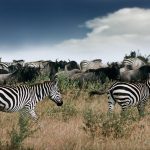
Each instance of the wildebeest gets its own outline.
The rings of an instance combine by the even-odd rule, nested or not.
[[[11,65],[15,65],[20,64],[18,65],[24,66],[25,65],[25,61],[21,59],[22,60],[13,60],[13,63],[12,61]]]
[[[146,66],[143,66],[138,69],[132,70],[128,70],[120,71],[120,79],[121,81],[132,82],[140,82],[147,79],[149,75],[150,71],[150,66],[148,65],[144,65]]]
[[[75,61],[69,61],[65,66],[65,70],[68,71],[75,69],[80,69],[78,63]]]
[[[10,72],[4,69],[0,69],[0,74],[6,74]]]
[[[39,74],[39,68],[24,67],[21,68],[14,73],[12,75],[12,79],[13,77],[16,81],[17,79],[17,82],[25,82],[23,83],[28,82],[29,82],[37,78]]]
[[[59,66],[56,62],[50,61],[44,61],[43,64],[43,70],[42,68],[40,72],[42,75],[49,76],[50,79],[54,79],[55,75],[58,71],[59,70]]]
[[[19,82],[23,82],[23,83],[32,81],[32,80],[36,79],[37,76],[38,78],[39,73],[39,69],[37,68],[31,68],[26,66],[24,67],[20,67],[19,69],[12,73],[4,74],[0,74],[0,84],[7,84],[5,83],[10,84],[14,84]]]
[[[101,82],[101,77],[96,75],[94,72],[80,72],[82,73],[77,73],[72,75],[70,78],[71,81],[77,81],[79,87],[82,88],[83,86],[89,84],[87,83]]]
[[[79,85],[82,87],[83,84],[87,82],[99,82],[103,84],[104,82],[105,84],[107,77],[110,80],[118,80],[119,78],[119,65],[116,63],[111,63],[113,64],[109,65],[109,67],[96,69],[90,69],[85,72],[79,73],[78,74],[74,74],[71,78],[71,80],[74,80],[79,81]]]
[[[0,85],[5,85],[11,77],[12,75],[12,73],[8,73],[6,74],[0,74]]]
[[[60,62],[56,61],[57,62],[49,61],[43,61],[43,68],[41,70],[41,74],[43,75],[47,75],[51,78],[49,79],[53,79],[58,71],[59,71],[60,67],[61,69],[63,68],[63,71],[67,73],[69,72],[67,71],[72,71],[74,68],[77,69],[80,67],[78,66],[77,62],[73,61],[67,62],[69,63],[64,63],[63,65],[64,65],[66,66],[62,67],[62,63],[60,60]]]

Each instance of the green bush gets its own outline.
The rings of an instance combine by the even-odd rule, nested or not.
[[[47,111],[48,115],[52,117],[57,119],[61,118],[63,121],[67,121],[71,118],[77,115],[78,111],[77,113],[77,110],[73,104],[69,103],[64,103],[62,107],[61,108],[56,106],[56,107],[51,108],[53,109],[48,109]]]
[[[84,126],[83,128],[84,130],[88,135],[89,133],[91,137],[92,136],[93,139],[95,136],[99,136],[101,134],[100,131],[101,126],[100,128],[100,122],[102,122],[103,116],[102,118],[103,114],[100,115],[100,114],[93,111],[92,109],[88,108],[89,109],[85,109],[83,112],[83,114],[84,122],[83,120]]]
[[[104,114],[100,114],[96,111],[93,110],[89,108],[87,109],[85,109],[83,113],[84,122],[84,126],[83,128],[85,132],[93,137],[91,138],[98,137],[102,134],[104,137],[108,137],[111,136],[114,138],[120,138],[125,136],[129,136],[132,132],[132,124],[139,119],[139,118],[132,113],[129,111],[128,111],[123,115],[125,116],[120,116],[120,114],[110,114],[112,115]]]
[[[9,149],[15,150],[24,149],[22,145],[22,143],[25,139],[33,134],[37,129],[36,130],[32,130],[30,129],[29,120],[28,118],[23,118],[20,114],[18,124],[19,128],[18,130],[13,127],[13,128],[9,135],[10,135],[10,144],[8,145]],[[26,149],[30,149],[32,148],[28,148]]]
[[[59,84],[61,91],[63,91],[63,92],[71,89],[75,89],[79,87],[78,85],[78,81],[72,81],[66,76],[62,74],[63,75],[60,75],[58,76]]]

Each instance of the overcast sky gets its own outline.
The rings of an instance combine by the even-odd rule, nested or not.
[[[44,60],[51,60],[55,61],[56,59],[61,60],[75,60],[79,62],[84,59],[92,60],[100,58],[104,62],[121,61],[126,54],[130,54],[130,51],[138,51],[143,55],[149,56],[150,52],[149,50],[150,44],[150,0],[0,0],[0,57],[2,57],[2,61],[11,61],[14,59],[24,59],[25,61]]]

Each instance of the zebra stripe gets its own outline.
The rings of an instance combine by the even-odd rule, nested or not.
[[[117,103],[121,106],[122,110],[123,111],[127,109],[128,107],[132,106],[136,106],[138,108],[139,114],[141,114],[143,113],[145,104],[147,100],[150,95],[150,79],[145,82],[147,83],[133,83],[117,82],[115,83],[109,88],[108,93],[108,98],[109,98],[108,102],[109,108],[109,112],[112,112],[116,103]]]
[[[84,72],[90,69],[96,69],[104,67],[108,67],[108,66],[103,64],[101,59],[96,59],[91,61],[85,60],[81,61],[80,64],[80,69]]]
[[[89,61],[85,60],[84,60],[80,62],[80,67],[82,71],[86,71],[89,63]]]
[[[59,106],[61,106],[63,103],[62,98],[57,85],[57,81],[53,80],[55,81],[47,81],[43,83],[40,83],[29,86],[27,85],[23,85],[12,87],[4,86],[0,86],[0,111],[7,112],[16,112],[20,111],[24,109],[25,111],[26,112],[30,114],[32,118],[37,119],[37,116],[34,111],[37,102],[41,101],[46,97],[48,96],[50,98]]]
[[[25,63],[25,67],[26,66],[33,68],[38,68],[43,69],[44,67],[43,63],[46,61],[36,61],[34,62],[29,62]]]
[[[132,70],[137,69],[145,65],[145,64],[141,59],[137,58],[125,58],[123,61],[123,65],[130,70],[131,70],[134,69]]]
[[[3,70],[9,71],[9,65],[8,64],[4,62],[0,62],[0,69],[5,69]]]

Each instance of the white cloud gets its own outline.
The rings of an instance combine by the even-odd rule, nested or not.
[[[101,18],[96,18],[92,20],[86,22],[86,25],[87,27],[92,29],[93,30],[89,35],[89,36],[96,35],[102,36],[102,35],[106,36],[129,35],[135,35],[140,34],[145,35],[149,35],[150,31],[148,28],[150,25],[150,11],[149,9],[131,8],[125,8]]]
[[[14,58],[18,58],[20,56],[24,59],[29,60],[33,60],[47,59],[56,60],[57,58],[65,60],[70,59],[77,60],[78,62],[84,59],[92,59],[99,58],[103,60],[103,62],[114,61],[121,61],[125,55],[125,54],[129,54],[131,50],[139,50],[144,55],[149,55],[150,39],[150,9],[132,8],[125,8],[117,11],[113,13],[111,13],[106,16],[100,17],[90,20],[85,23],[86,28],[90,29],[90,31],[84,38],[80,39],[72,39],[68,40],[56,45],[50,46],[26,46],[21,48],[19,53],[15,53]],[[11,57],[14,55],[9,55]]]
[[[59,46],[67,49],[68,45],[71,49],[71,50],[85,52],[85,54],[86,58],[88,56],[92,58],[97,57],[101,58],[105,61],[110,61],[121,60],[119,57],[123,58],[126,53],[129,54],[131,50],[137,50],[139,49],[143,55],[145,54],[149,54],[148,50],[150,46],[150,29],[149,31],[150,23],[150,9],[132,8],[125,8],[120,10],[102,17],[96,18],[92,20],[87,21],[84,25],[92,31],[88,33],[86,37],[82,39],[76,39],[68,41],[66,41]],[[83,54],[81,58],[84,57],[84,55]]]

